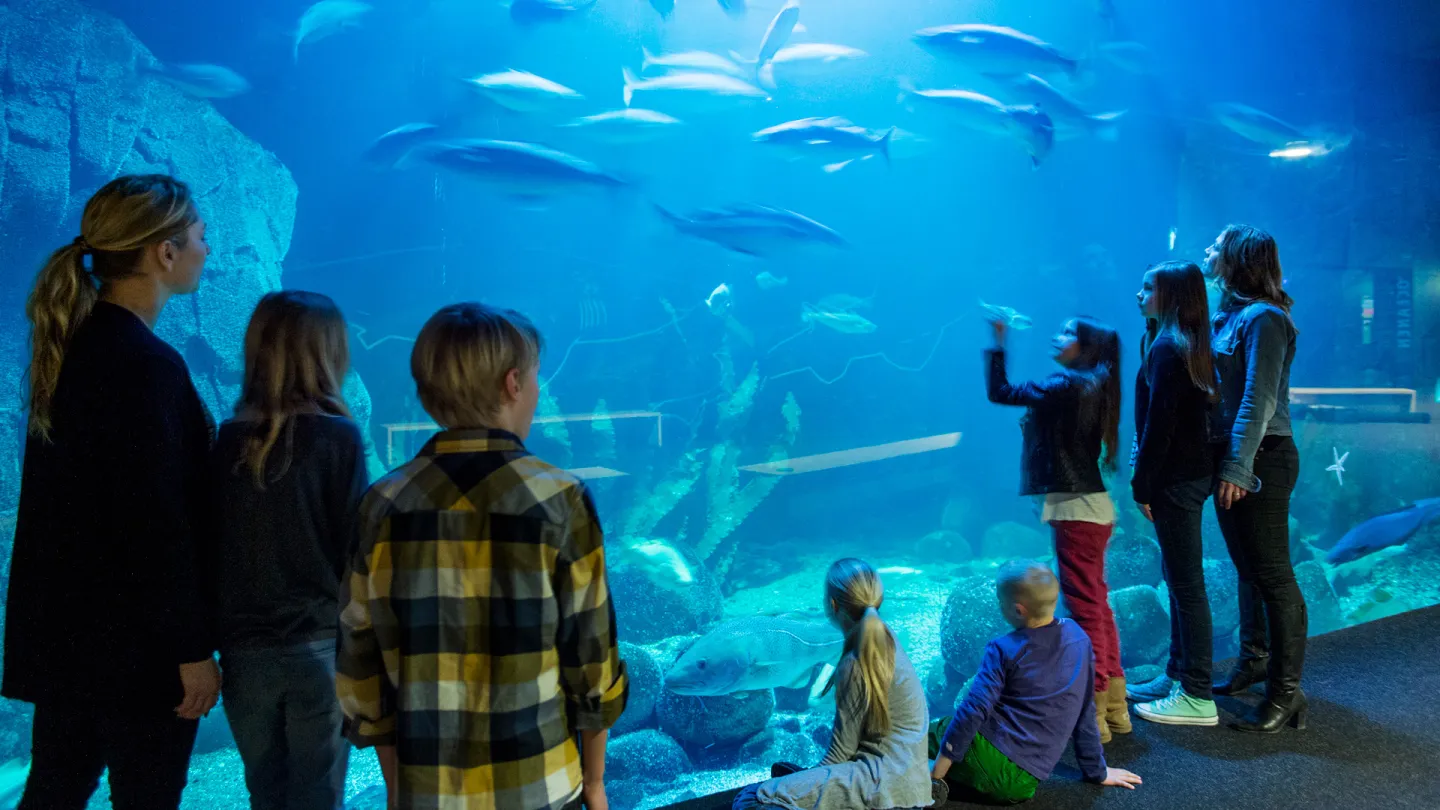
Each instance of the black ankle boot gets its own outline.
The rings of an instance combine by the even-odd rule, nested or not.
[[[1269,698],[1241,719],[1229,725],[1233,728],[1242,732],[1271,734],[1278,733],[1287,724],[1301,731],[1307,727],[1308,701],[1303,692],[1297,688],[1288,698]]]
[[[1268,657],[1266,658],[1243,658],[1239,660],[1226,678],[1214,684],[1212,690],[1215,695],[1228,696],[1242,694],[1256,684],[1264,682],[1267,677]]]

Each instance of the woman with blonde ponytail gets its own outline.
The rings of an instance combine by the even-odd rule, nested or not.
[[[343,715],[334,687],[341,575],[355,541],[360,502],[368,485],[361,431],[351,420],[340,390],[349,364],[346,322],[331,298],[314,293],[284,290],[266,295],[257,306],[245,335],[243,388],[234,419],[222,424],[209,471],[215,502],[219,646],[225,674],[224,705],[244,766],[252,810],[331,810],[342,805],[347,751],[341,733]]]
[[[152,332],[169,298],[196,290],[209,252],[203,223],[186,185],[166,175],[121,176],[101,188],[84,207],[79,236],[53,253],[39,274],[25,308],[31,325],[28,383],[28,427],[5,621],[3,696],[35,704],[31,767],[20,808],[83,807],[108,766],[115,808],[178,808],[199,719],[215,705],[220,685],[202,580],[201,543],[206,537],[203,480],[214,426],[179,353]]]
[[[745,789],[734,799],[734,810],[768,807],[814,810],[841,810],[927,807],[933,800],[927,753],[927,705],[921,680],[879,613],[885,595],[878,573],[866,562],[849,557],[831,564],[825,583],[825,612],[846,637],[842,656],[829,686],[835,689],[836,710],[830,746],[821,764],[806,771],[784,762],[772,767],[772,779]]]

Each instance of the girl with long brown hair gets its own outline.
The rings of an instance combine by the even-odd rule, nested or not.
[[[1209,411],[1219,389],[1211,354],[1205,278],[1198,266],[1190,262],[1170,261],[1155,265],[1145,273],[1137,300],[1148,327],[1142,348],[1143,364],[1136,381],[1135,444],[1131,490],[1141,512],[1155,524],[1171,606],[1171,653],[1165,672],[1148,683],[1133,685],[1128,696],[1137,701],[1136,714],[1150,721],[1169,724],[1212,726],[1219,723],[1211,684],[1212,622],[1204,578],[1201,527],[1203,506],[1213,484],[1213,457],[1208,436]]]
[[[311,292],[285,291],[267,294],[256,307],[245,336],[243,387],[234,418],[222,425],[210,469],[217,527],[218,632],[225,677],[224,708],[244,764],[252,810],[332,810],[342,805],[347,748],[340,734],[343,718],[334,685],[341,575],[356,538],[359,503],[368,485],[362,437],[340,392],[349,363],[346,323],[330,298]]]
[[[927,753],[927,709],[923,684],[880,613],[885,591],[876,570],[860,559],[847,558],[835,561],[827,572],[824,593],[825,613],[846,637],[842,656],[829,686],[836,690],[836,714],[827,754],[818,766],[805,770],[788,763],[777,763],[772,769],[772,779],[739,792],[733,803],[734,810],[768,807],[803,808],[810,810],[850,810],[854,808],[917,808],[931,805],[932,792]]]
[[[1264,681],[1267,700],[1232,727],[1248,732],[1277,733],[1287,724],[1304,728],[1308,705],[1300,684],[1308,630],[1308,609],[1295,577],[1289,546],[1289,501],[1298,477],[1299,453],[1293,438],[1289,410],[1289,373],[1296,352],[1297,332],[1290,313],[1294,301],[1285,291],[1277,244],[1271,235],[1250,225],[1226,227],[1206,253],[1207,274],[1218,282],[1224,293],[1213,323],[1212,344],[1219,380],[1219,402],[1212,435],[1218,440],[1216,513],[1229,551],[1238,571],[1241,649],[1231,676],[1214,687],[1218,695],[1236,694]]]
[[[1041,520],[1051,526],[1058,564],[1060,586],[1070,615],[1092,640],[1095,659],[1094,696],[1099,737],[1109,743],[1112,733],[1131,732],[1117,630],[1105,579],[1105,550],[1114,528],[1115,514],[1102,471],[1113,472],[1117,465],[1117,439],[1121,405],[1120,340],[1113,328],[1084,316],[1067,321],[1052,341],[1052,357],[1062,369],[1040,380],[1013,384],[1007,378],[1005,347],[1007,324],[1001,320],[991,320],[996,345],[987,352],[987,393],[991,402],[1027,408],[1022,424],[1022,494],[1041,500]]]
[[[203,473],[214,426],[180,354],[152,332],[170,297],[195,292],[209,252],[203,223],[187,185],[166,175],[120,176],[97,191],[85,205],[77,238],[52,253],[37,277],[25,309],[31,324],[28,381],[28,428],[7,600],[3,696],[35,704],[30,771],[20,808],[83,807],[108,766],[115,808],[158,810],[178,807],[200,718],[214,706],[220,686],[202,583]]]

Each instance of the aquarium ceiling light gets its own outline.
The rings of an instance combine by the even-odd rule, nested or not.
[[[782,476],[813,472],[844,466],[848,466],[955,447],[963,434],[956,432],[933,436],[775,461],[741,467],[745,471],[762,474]]]

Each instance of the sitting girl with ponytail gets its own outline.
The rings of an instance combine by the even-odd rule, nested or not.
[[[883,600],[883,587],[876,571],[864,561],[847,557],[832,564],[826,576],[825,612],[845,636],[844,652],[829,686],[836,689],[836,711],[829,750],[819,765],[805,771],[783,762],[774,766],[771,780],[744,788],[734,801],[735,810],[769,807],[838,810],[856,808],[918,808],[932,804],[927,754],[927,711],[923,683],[878,612]]]

